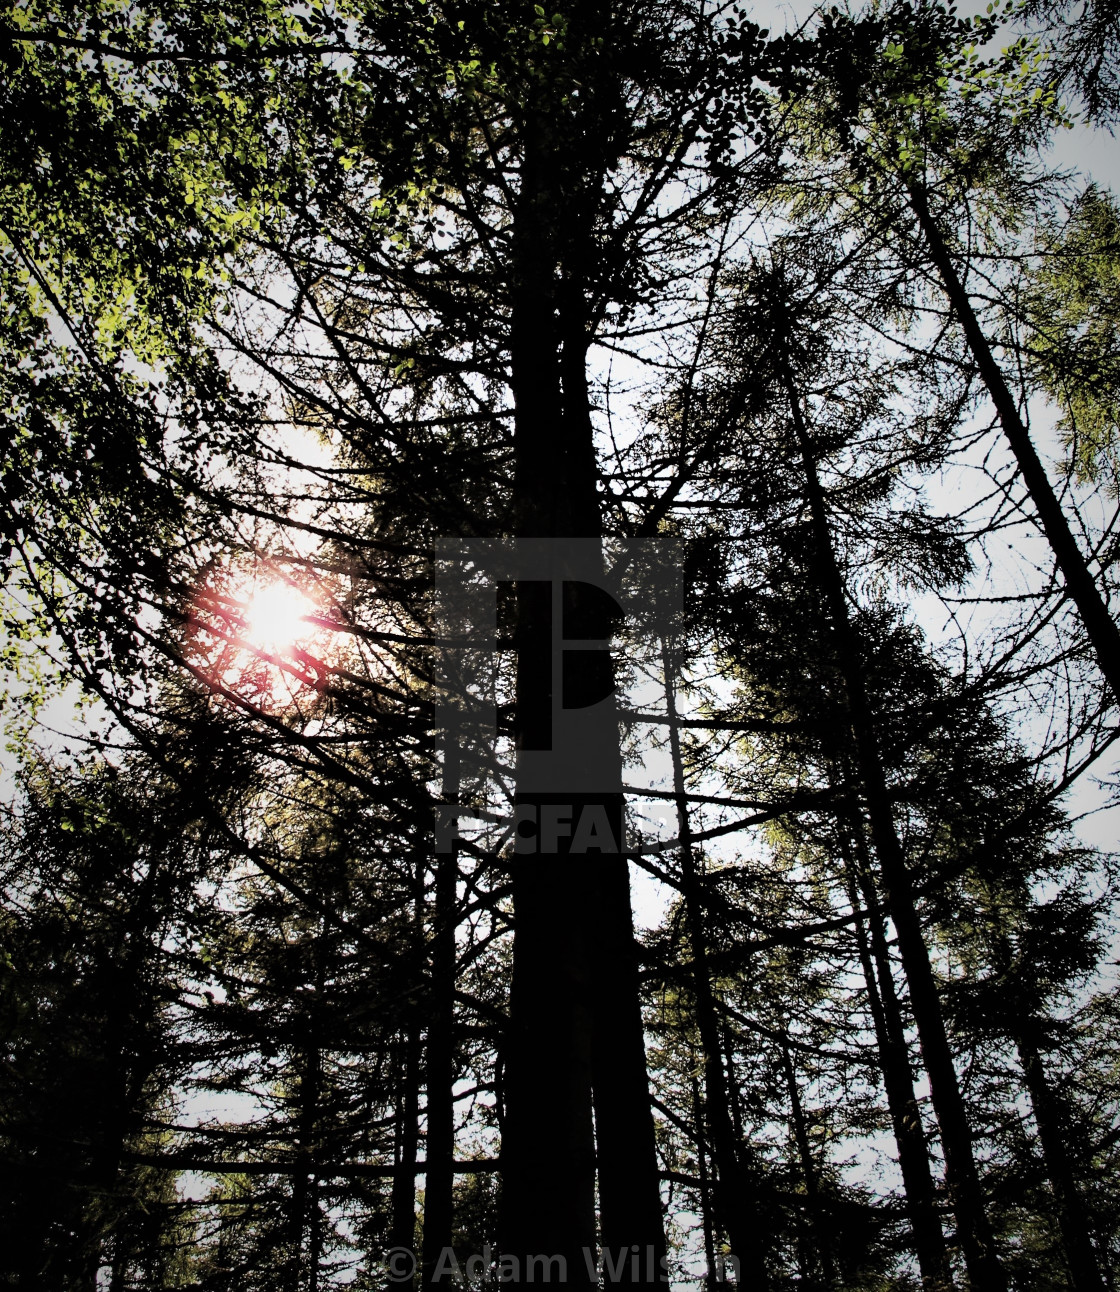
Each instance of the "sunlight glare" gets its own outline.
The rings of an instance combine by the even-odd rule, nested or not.
[[[194,593],[189,644],[200,676],[229,697],[245,698],[272,713],[308,698],[309,691],[321,691],[339,653],[336,608],[331,588],[318,579],[306,587],[269,569],[240,570],[231,564]]]
[[[289,584],[277,581],[258,588],[250,597],[244,611],[244,636],[253,648],[270,653],[282,653],[289,650],[316,630],[308,621],[316,612],[316,606],[304,593]]]

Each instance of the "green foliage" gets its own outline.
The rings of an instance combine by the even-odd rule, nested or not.
[[[1064,0],[1019,0],[1015,7],[1017,17],[1024,18],[1042,43],[1046,53],[1042,79],[1046,88],[1059,93],[1071,92],[1080,100],[1086,119],[1107,128],[1115,122],[1120,103],[1120,28],[1115,7],[1109,0],[1092,0],[1072,6]]]
[[[1033,375],[1061,411],[1060,423],[1075,471],[1082,482],[1106,481],[1113,492],[1120,488],[1120,223],[1120,212],[1111,194],[1091,186],[1074,202],[1067,222],[1060,232],[1040,231],[1041,254],[1038,267],[1028,278],[1024,292],[1024,311],[1030,327],[1026,356]]]

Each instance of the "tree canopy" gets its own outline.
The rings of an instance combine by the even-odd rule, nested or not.
[[[927,0],[820,9],[780,34],[744,6],[677,0],[312,0],[19,2],[0,17],[0,339],[5,417],[0,512],[9,783],[0,835],[0,1286],[24,1289],[370,1289],[541,1283],[838,1292],[1112,1288],[1119,1254],[1115,857],[1083,818],[1114,806],[1120,635],[1116,619],[1119,227],[1115,195],[1047,159],[1063,131],[1115,124],[1117,24],[1107,5],[1005,4],[974,15]]]

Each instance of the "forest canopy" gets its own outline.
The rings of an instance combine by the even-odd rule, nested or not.
[[[745,6],[692,0],[231,0],[13,0],[0,17],[0,541],[7,762],[0,851],[0,1286],[39,1292],[405,1290],[535,1284],[790,1292],[1106,1291],[1120,1267],[1120,1042],[1115,855],[1089,816],[1116,807],[1120,446],[1120,205],[1101,179],[1053,164],[1064,137],[1118,123],[1118,15],[1104,0],[1005,0],[978,14],[922,0],[818,8],[785,33]]]

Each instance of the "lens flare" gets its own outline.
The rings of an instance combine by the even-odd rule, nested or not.
[[[338,639],[332,624],[330,590],[318,582],[310,592],[281,576],[254,571],[243,575],[227,566],[194,593],[188,639],[189,658],[200,676],[232,700],[244,699],[270,712],[279,712],[321,690],[338,652]]]
[[[244,626],[243,635],[247,643],[256,650],[277,654],[286,653],[314,633],[315,629],[309,619],[317,612],[314,603],[298,589],[286,583],[276,581],[256,589],[249,598],[243,614]]]

